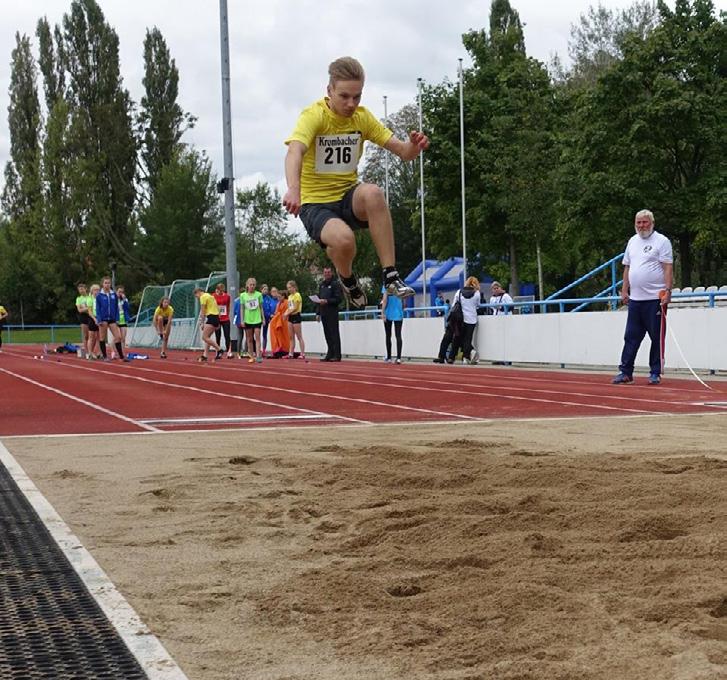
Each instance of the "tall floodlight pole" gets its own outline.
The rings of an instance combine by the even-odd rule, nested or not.
[[[238,297],[237,267],[236,254],[236,236],[234,206],[234,177],[232,147],[231,108],[230,79],[229,38],[227,0],[220,0],[221,77],[222,91],[223,133],[224,163],[224,178],[218,185],[218,192],[224,193],[225,233],[227,291],[232,302]],[[237,326],[233,323],[230,328],[232,340],[237,340]]]
[[[389,203],[389,156],[388,151],[385,150],[384,153],[385,175],[385,199],[388,207]],[[384,115],[384,125],[388,127],[387,97],[385,94],[383,97]]]
[[[424,204],[425,204],[424,195],[424,152],[421,151],[419,157],[420,183],[420,192],[421,234],[422,264],[422,275],[424,306],[429,306],[428,296],[427,281],[426,252],[425,223]],[[423,132],[423,121],[422,94],[423,82],[422,78],[418,78],[418,110],[419,130]]]
[[[467,277],[467,260],[466,237],[466,214],[465,191],[465,157],[464,134],[464,117],[463,94],[463,73],[462,58],[459,58],[459,106],[460,118],[461,182],[462,238],[463,268],[463,276],[466,281]]]

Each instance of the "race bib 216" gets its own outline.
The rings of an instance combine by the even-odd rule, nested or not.
[[[315,169],[317,173],[348,173],[356,171],[361,152],[362,136],[359,132],[334,135],[318,135],[315,140]]]

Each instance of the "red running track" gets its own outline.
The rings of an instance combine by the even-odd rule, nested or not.
[[[6,347],[0,357],[0,436],[140,432],[364,423],[458,421],[501,419],[706,413],[723,412],[727,403],[727,382],[713,382],[711,391],[692,379],[666,378],[660,386],[648,386],[643,376],[630,386],[614,386],[605,374],[410,363],[398,365],[369,361],[346,361],[339,363],[267,360],[261,364],[223,359],[216,363],[198,364],[193,353],[175,352],[166,361],[154,358],[130,362],[91,362],[68,355],[33,358],[40,350],[36,347]]]

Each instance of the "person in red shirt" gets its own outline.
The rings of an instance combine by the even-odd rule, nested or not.
[[[224,334],[225,340],[225,346],[227,353],[227,359],[233,358],[230,336],[230,308],[231,300],[230,296],[226,291],[225,283],[218,283],[213,296],[219,308],[219,315],[220,325],[215,332],[216,336],[217,344],[220,345],[221,336]]]

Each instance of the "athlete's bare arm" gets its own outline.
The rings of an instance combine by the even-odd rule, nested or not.
[[[413,131],[409,133],[409,141],[402,141],[396,137],[392,136],[389,141],[385,144],[385,148],[406,161],[410,161],[416,158],[420,153],[429,147],[429,138],[421,132]]]
[[[301,142],[293,140],[289,143],[285,161],[285,173],[288,189],[283,198],[283,205],[287,211],[295,216],[299,215],[301,204],[301,188],[300,188],[303,157],[308,148]]]

